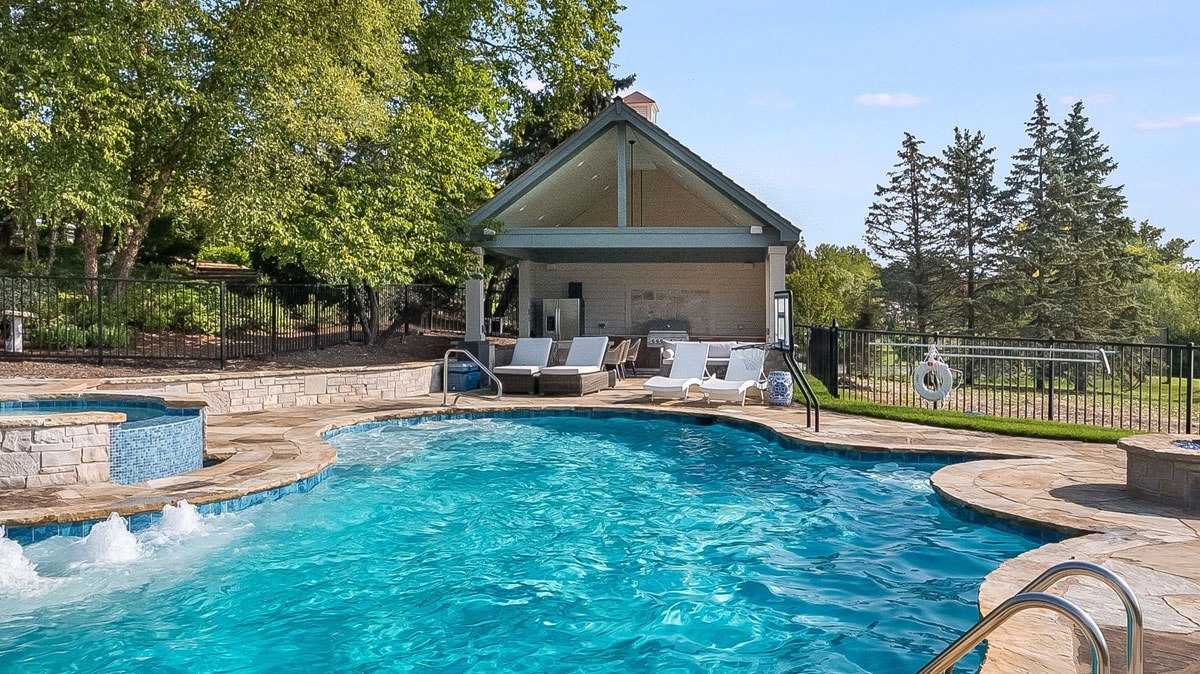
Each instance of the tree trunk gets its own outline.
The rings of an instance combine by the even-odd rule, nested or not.
[[[52,220],[50,223],[50,227],[46,266],[46,272],[49,273],[52,269],[56,260],[57,247],[61,229],[63,225]]]
[[[97,233],[93,225],[83,223],[83,213],[81,212],[77,218],[77,232],[83,254],[83,275],[89,279],[98,277],[97,240]],[[96,290],[95,284],[89,281],[88,285],[90,294],[95,294]]]
[[[26,220],[26,226],[24,235],[26,255],[28,260],[31,264],[36,266],[39,262],[39,235],[36,217],[29,216]]]
[[[370,283],[363,283],[361,289],[357,286],[352,285],[353,293],[354,309],[363,333],[364,345],[375,345],[380,341],[379,320],[381,311],[378,292]]]

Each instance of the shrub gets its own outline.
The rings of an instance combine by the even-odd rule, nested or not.
[[[25,340],[31,348],[58,350],[66,350],[82,348],[88,346],[93,336],[89,331],[64,320],[55,319],[47,323],[30,326],[30,330],[26,333]]]
[[[250,254],[245,250],[236,246],[230,245],[225,245],[221,246],[208,246],[201,248],[197,258],[203,261],[218,262],[230,264],[234,264],[246,267],[250,266]]]

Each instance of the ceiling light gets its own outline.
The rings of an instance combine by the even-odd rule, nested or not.
[[[526,208],[524,205],[519,208],[519,212],[523,212]]]
[[[585,160],[581,160],[575,165],[578,167],[582,166],[585,162]]]
[[[542,215],[538,217],[538,221],[540,221],[544,220],[545,216],[546,215]],[[760,229],[760,234],[761,232],[761,227]]]
[[[592,176],[591,179],[594,180],[598,177],[598,173]]]

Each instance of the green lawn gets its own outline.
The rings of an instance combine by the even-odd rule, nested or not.
[[[1139,432],[1049,421],[971,415],[949,410],[936,410],[879,404],[861,400],[849,400],[832,397],[822,383],[810,376],[808,380],[817,396],[822,410],[949,428],[982,431],[1014,436],[1110,443]],[[796,399],[802,403],[803,399],[797,390]]]

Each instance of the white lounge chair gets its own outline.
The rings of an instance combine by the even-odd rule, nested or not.
[[[608,385],[608,373],[603,370],[603,363],[609,339],[608,337],[577,337],[573,339],[564,365],[542,368],[539,387],[541,393],[552,395],[582,395],[599,391]]]
[[[720,378],[714,377],[700,383],[700,391],[710,403],[713,400],[734,402],[739,401],[744,407],[746,394],[750,388],[757,388],[761,397],[765,399],[764,392],[763,369],[767,349],[759,346],[744,346],[731,350],[725,375]]]
[[[536,392],[536,379],[548,363],[553,342],[551,338],[518,338],[513,353],[511,361],[508,365],[494,367],[493,372],[503,384],[506,393],[525,393],[532,394]]]
[[[687,400],[690,389],[701,384],[704,375],[709,346],[705,343],[695,342],[683,342],[674,345],[675,351],[668,376],[655,376],[644,382],[643,388],[651,392],[651,397],[673,397]]]

